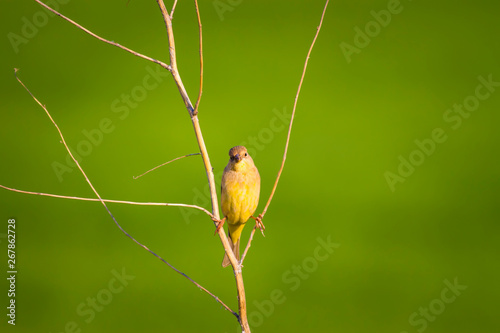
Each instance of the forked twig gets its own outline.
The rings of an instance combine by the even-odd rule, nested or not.
[[[117,43],[103,38],[90,31],[74,21],[70,19],[58,12],[39,0],[34,0],[48,10],[67,21],[74,25],[88,34],[108,44],[113,45],[122,49],[134,55],[150,61],[159,65],[167,70],[171,71],[171,67],[163,62],[144,55],[130,49]]]
[[[191,117],[195,116],[194,112],[194,108],[190,100],[187,92],[184,86],[177,67],[177,60],[176,55],[175,40],[173,31],[172,26],[172,21],[167,9],[165,5],[163,0],[156,0],[162,14],[167,31],[168,41],[169,45],[170,71],[173,77],[176,84],[187,109]],[[203,151],[201,151],[201,152],[203,156]]]
[[[170,19],[173,20],[173,15],[177,4],[177,0],[175,0],[170,13]]]
[[[213,218],[214,223],[216,226],[220,218],[215,180],[213,170],[202,133],[198,117],[194,112],[194,108],[190,100],[177,68],[177,63],[175,43],[172,22],[163,0],[156,0],[162,14],[167,32],[168,37],[170,64],[172,68],[171,73],[180,93],[182,99],[189,113],[193,126],[197,141],[203,161],[207,178],[209,184]],[[235,276],[239,293],[238,298],[240,306],[246,302],[244,292],[243,281],[238,261],[234,255],[224,230],[221,227],[218,234],[235,272]],[[246,314],[246,308],[240,308],[240,314],[239,321],[247,324],[244,328],[249,332]]]
[[[302,74],[297,91],[294,102],[293,109],[288,131],[282,163],[277,176],[276,180],[269,198],[263,211],[259,216],[263,218],[271,202],[278,184],[281,175],[284,167],[288,149],[291,133],[293,123],[297,105],[298,99],[306,71],[311,52],[313,48],[321,28],[329,0],[326,1],[321,17],[320,22],[315,35],[308,52],[306,58]]]
[[[184,277],[194,284],[199,288],[207,293],[211,296],[225,308],[238,318],[240,318],[238,314],[232,310],[223,302],[216,296],[209,291],[191,278],[187,275],[176,268],[160,256],[138,241],[123,229],[109,209],[104,201],[99,194],[82,168],[79,163],[73,155],[67,144],[63,135],[57,124],[53,119],[48,110],[31,92],[24,84],[17,75],[17,69],[15,69],[15,77],[24,88],[31,96],[43,109],[57,130],[63,144],[69,155],[80,171],[89,185],[92,190],[102,204],[117,226],[123,233],[137,244],[159,259],[166,264],[176,272]]]
[[[168,36],[171,73],[191,118],[198,145],[201,153],[210,190],[210,195],[212,207],[213,221],[216,226],[220,218],[215,180],[212,166],[210,160],[197,115],[184,86],[180,75],[177,66],[176,52],[172,25],[172,21],[166,8],[163,0],[156,0],[160,8],[164,21]],[[219,237],[232,266],[237,287],[239,314],[237,318],[241,326],[243,332],[250,333],[250,328],[248,322],[245,291],[241,269],[241,265],[235,257],[223,228],[220,228],[218,232]]]
[[[165,165],[180,159],[191,156],[195,155],[199,155],[202,153],[191,153],[193,154],[189,154],[182,156],[181,156],[169,161],[155,167],[149,170],[138,176],[133,176],[134,179],[137,179],[152,171]]]

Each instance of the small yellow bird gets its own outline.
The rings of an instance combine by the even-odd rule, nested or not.
[[[224,170],[221,183],[221,204],[224,217],[217,227],[218,231],[222,226],[225,220],[227,220],[230,240],[233,252],[238,260],[240,260],[239,246],[241,233],[247,221],[254,213],[257,207],[259,201],[260,187],[260,175],[252,159],[244,146],[235,146],[229,150],[230,159]],[[222,267],[227,267],[230,263],[227,253],[222,263]]]

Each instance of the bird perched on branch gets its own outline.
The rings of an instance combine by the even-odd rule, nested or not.
[[[230,159],[223,173],[221,185],[221,201],[222,211],[224,218],[220,221],[216,233],[221,227],[227,219],[230,241],[233,252],[238,260],[240,260],[239,246],[241,233],[246,223],[250,217],[255,218],[260,228],[264,228],[259,218],[252,217],[258,205],[260,190],[260,175],[252,159],[244,146],[235,146],[229,150]],[[222,263],[222,267],[227,267],[230,263],[229,258],[226,254]]]

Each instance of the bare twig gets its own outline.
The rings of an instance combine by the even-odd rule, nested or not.
[[[171,10],[170,17],[171,20],[173,20],[173,15],[177,4],[177,0],[175,0]]]
[[[257,228],[257,223],[252,230],[251,234],[246,247],[240,261],[241,264],[243,264],[243,262],[251,245],[251,243],[253,239],[255,232]]]
[[[178,157],[174,159],[157,166],[149,170],[138,176],[135,176],[132,178],[137,179],[152,171],[153,171],[158,168],[175,161],[183,158],[195,155],[200,155],[200,153],[191,153],[193,154],[189,154],[179,157]]]
[[[161,61],[152,58],[139,53],[121,45],[112,41],[103,38],[99,36],[72,20],[61,14],[55,10],[51,8],[39,0],[34,0],[42,6],[55,14],[60,17],[74,25],[88,34],[108,44],[113,45],[133,54],[134,55],[142,58],[157,64],[166,69],[170,71],[171,70],[170,66]]]
[[[197,14],[199,30],[199,43],[200,65],[200,85],[198,97],[195,105],[194,112],[192,112],[196,115],[198,113],[198,109],[202,94],[203,86],[203,53],[202,32],[202,26],[201,22],[200,13],[197,0],[195,0],[195,5]]]
[[[321,28],[329,0],[326,1],[321,17],[320,22],[313,40],[308,51],[303,69],[302,75],[299,84],[295,98],[294,102],[293,109],[288,131],[282,163],[277,176],[276,180],[269,198],[263,211],[259,216],[263,218],[271,202],[278,184],[280,177],[284,167],[288,149],[291,133],[293,123],[297,105],[298,99],[306,71],[311,52],[313,48]]]
[[[117,226],[123,233],[137,244],[159,259],[166,264],[176,272],[184,277],[194,284],[199,288],[207,293],[211,296],[225,308],[238,318],[239,318],[238,314],[232,310],[223,302],[216,296],[209,291],[191,278],[187,275],[176,268],[160,256],[138,241],[123,229],[109,209],[104,201],[99,194],[82,168],[79,163],[73,155],[66,142],[62,133],[57,124],[53,119],[46,107],[38,100],[24,84],[17,75],[17,69],[15,69],[15,74],[16,78],[19,82],[32,97],[43,109],[57,130],[64,146],[71,158],[78,168],[82,174],[92,190],[102,204]]]
[[[196,205],[192,205],[179,203],[168,203],[146,202],[139,202],[119,200],[105,199],[101,200],[108,203],[116,203],[133,205],[150,206],[165,206],[180,207],[197,209],[205,213],[212,218],[214,217],[209,211],[202,207]],[[11,191],[25,194],[36,195],[58,198],[77,200],[85,201],[100,202],[100,200],[96,198],[86,198],[82,197],[68,196],[46,193],[21,190],[8,187],[0,184],[0,188],[2,188]]]

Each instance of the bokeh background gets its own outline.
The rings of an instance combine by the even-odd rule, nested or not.
[[[499,1],[369,1],[355,2],[332,0],[311,59],[298,105],[287,162],[274,199],[265,218],[266,238],[257,233],[244,267],[250,322],[254,332],[499,332],[499,163],[500,55]],[[134,181],[133,177],[172,158],[198,151],[189,117],[172,79],[153,64],[90,37],[60,18],[50,16],[33,1],[1,0],[0,184],[18,189],[85,197],[94,196],[80,173],[72,166],[51,122],[14,78],[13,67],[20,68],[19,75],[51,112],[102,197],[136,201],[192,203],[211,209],[206,194],[206,178],[200,157],[182,159]],[[17,326],[6,324],[7,282],[1,278],[1,331],[11,332],[238,332],[237,320],[215,301],[123,235],[100,204],[13,193],[2,189],[0,193],[1,276],[6,276],[7,219],[17,219]],[[205,82],[199,117],[215,172],[220,177],[230,146],[247,144],[262,175],[261,211],[268,197],[281,162],[286,135],[286,125],[306,55],[324,5],[323,1],[217,1],[199,1],[204,31]],[[238,308],[232,271],[219,267],[224,253],[210,220],[200,212],[167,207],[149,207],[109,204],[113,214],[128,232],[218,296],[232,308]],[[61,12],[102,36],[163,61],[168,61],[165,28],[155,1],[52,0]],[[173,17],[180,74],[193,101],[198,93],[198,32],[193,2],[180,1]],[[469,102],[463,116],[449,109]],[[441,129],[440,142],[430,144],[435,129]],[[480,76],[495,83],[480,89]],[[128,276],[121,284],[114,275]],[[320,246],[330,242],[330,253]]]

